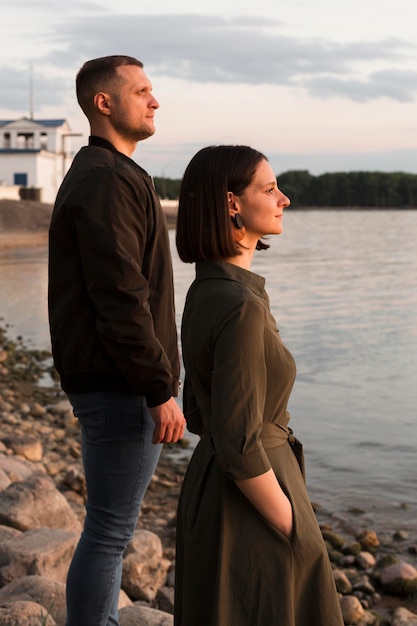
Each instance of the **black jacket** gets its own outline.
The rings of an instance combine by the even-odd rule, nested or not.
[[[179,361],[173,290],[172,268],[166,221],[150,176],[131,159],[117,151],[111,144],[101,138],[91,137],[89,145],[78,152],[59,190],[52,215],[49,236],[49,287],[48,298],[49,318],[54,364],[61,378],[62,389],[69,393],[100,391],[116,391],[145,396],[149,407],[161,404],[178,393]]]

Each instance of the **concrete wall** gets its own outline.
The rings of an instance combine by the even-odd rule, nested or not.
[[[63,161],[63,155],[59,155],[43,151],[37,153],[23,152],[16,152],[12,154],[0,154],[0,180],[7,186],[14,186],[14,173],[27,173],[27,187],[31,187],[41,189],[41,201],[47,203],[53,203],[64,175],[64,166],[66,171],[72,159],[66,159],[65,165]]]
[[[0,200],[4,199],[11,200],[20,200],[19,191],[19,186],[15,185],[11,185],[11,186],[0,184]]]

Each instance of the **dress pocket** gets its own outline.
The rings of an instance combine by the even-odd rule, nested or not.
[[[290,539],[279,529],[269,522],[258,513],[261,520],[262,518],[263,523],[267,525],[272,532],[282,541],[288,545],[293,549],[296,536],[296,518],[293,503],[287,492],[285,492],[287,497],[290,501],[292,510],[292,534]]]

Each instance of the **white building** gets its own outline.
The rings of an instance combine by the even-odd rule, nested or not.
[[[72,132],[66,120],[62,119],[40,120],[24,118],[17,120],[0,120],[0,198],[2,189],[14,187],[17,194],[24,198],[38,200],[47,203],[53,203],[62,180],[72,161],[72,157],[69,147],[70,137],[80,135]]]

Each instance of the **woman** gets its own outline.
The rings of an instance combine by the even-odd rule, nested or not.
[[[181,187],[177,223],[177,249],[183,262],[196,262],[196,278],[188,292],[182,323],[182,344],[185,369],[184,406],[188,429],[201,437],[190,462],[184,481],[178,509],[177,534],[175,626],[342,626],[343,622],[327,552],[305,486],[301,446],[288,427],[289,415],[286,409],[295,376],[295,365],[292,357],[281,341],[264,288],[264,279],[250,271],[254,250],[269,248],[261,239],[266,234],[281,234],[283,210],[291,203],[279,189],[273,170],[264,155],[246,146],[217,146],[206,148],[197,153],[186,169]]]

